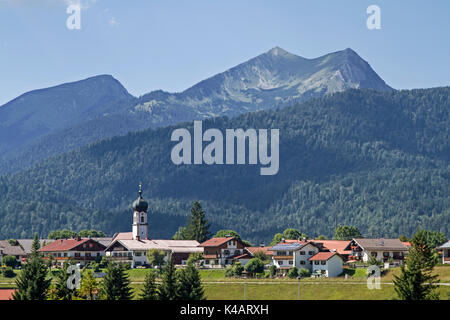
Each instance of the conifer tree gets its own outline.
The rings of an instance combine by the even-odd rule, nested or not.
[[[23,265],[22,271],[16,280],[17,289],[13,295],[13,300],[46,300],[48,291],[52,279],[47,278],[47,274],[48,270],[37,250],[39,249],[39,242],[37,234],[35,234],[30,259],[27,263]]]
[[[29,256],[33,257],[37,255],[39,253],[37,252],[40,248],[40,245],[39,238],[37,233],[35,233],[34,236],[31,249],[31,255]]]
[[[210,225],[208,221],[206,220],[205,213],[202,208],[199,202],[195,201],[191,209],[191,215],[189,218],[188,223],[184,232],[186,239],[195,240],[201,243],[207,240],[210,235],[209,229]]]
[[[401,266],[401,274],[398,276],[394,276],[394,288],[399,298],[403,300],[432,300],[439,299],[439,293],[437,289],[436,283],[439,282],[437,275],[432,275],[433,269],[436,263],[436,258],[434,254],[434,250],[427,245],[427,239],[423,231],[415,234],[411,242],[411,246],[407,257],[406,258],[406,266]]]
[[[81,282],[80,290],[79,291],[81,296],[86,298],[88,300],[94,300],[95,294],[99,292],[99,287],[97,279],[93,276],[93,271],[91,270],[86,270],[83,275]]]
[[[67,281],[71,275],[68,272],[69,263],[65,262],[62,269],[58,271],[56,276],[56,280],[51,291],[51,300],[71,300],[76,291],[76,287],[69,288]]]
[[[185,269],[180,270],[178,274],[178,283],[179,281],[178,290],[178,298],[182,300],[204,300],[204,290],[201,281],[199,273],[192,262],[190,262]]]
[[[158,290],[158,294],[159,300],[178,300],[178,283],[177,278],[176,271],[175,267],[171,258],[169,258],[163,270],[162,281],[160,285]]]
[[[157,288],[156,279],[156,275],[154,271],[153,270],[149,272],[148,272],[145,277],[144,287],[140,296],[141,301],[142,300],[156,300],[158,299]]]
[[[102,286],[104,298],[107,300],[129,300],[132,298],[132,294],[130,286],[130,281],[125,269],[122,265],[111,262],[108,265],[106,273],[107,273],[103,281],[103,286]]]

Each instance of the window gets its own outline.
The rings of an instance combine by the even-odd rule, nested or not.
[[[321,265],[326,265],[326,261],[321,261]]]
[[[314,255],[314,251],[309,251],[308,254],[310,255]]]
[[[371,252],[371,256],[376,258],[377,256],[377,252]]]
[[[98,253],[97,251],[96,256],[99,257],[100,255],[99,251]]]
[[[301,261],[300,262],[301,265],[305,265],[305,261],[303,260]]]
[[[141,256],[141,252],[137,252],[136,251],[135,256]]]
[[[210,260],[205,260],[205,264],[209,264],[208,265],[210,264]]]
[[[279,265],[283,265],[283,261],[281,261],[283,260],[279,261]]]
[[[91,257],[91,253],[89,252],[88,252],[84,255],[87,257]]]
[[[291,260],[289,260],[289,265],[293,265],[293,261]]]
[[[300,251],[300,255],[305,255],[305,251]]]
[[[214,262],[216,265],[219,264],[219,260],[215,260],[215,262]]]
[[[144,223],[144,216],[141,216],[141,223]]]
[[[67,253],[64,253],[64,257],[67,257]]]
[[[314,263],[315,265],[319,265],[319,261],[314,261]]]

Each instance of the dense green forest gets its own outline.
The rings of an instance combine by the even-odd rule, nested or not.
[[[174,165],[169,156],[175,143],[170,141],[170,136],[175,127],[185,127],[192,131],[192,122],[159,129],[150,129],[104,140],[83,148],[47,160],[28,170],[0,178],[0,238],[29,237],[35,232],[46,234],[52,230],[66,228],[73,230],[92,229],[101,230],[110,235],[116,232],[131,230],[131,203],[137,196],[137,183],[143,182],[144,196],[149,202],[149,226],[151,238],[171,237],[185,221],[194,200],[200,200],[214,231],[220,229],[234,229],[244,238],[256,243],[263,241],[269,243],[274,234],[291,226],[312,237],[321,234],[332,237],[336,216],[339,224],[356,225],[365,236],[397,237],[402,234],[409,236],[419,227],[439,231],[449,236],[450,216],[450,87],[386,92],[367,90],[351,90],[277,110],[250,113],[231,119],[224,117],[203,121],[203,129],[212,128],[276,128],[280,130],[280,170],[275,176],[259,176],[259,165]]]

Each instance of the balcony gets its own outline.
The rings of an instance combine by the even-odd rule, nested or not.
[[[133,257],[131,256],[113,256],[111,257],[113,260],[124,261],[132,261],[133,259]]]
[[[293,255],[275,255],[274,254],[273,259],[278,260],[291,260],[293,259]]]

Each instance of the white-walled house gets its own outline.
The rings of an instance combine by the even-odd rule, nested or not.
[[[319,273],[327,277],[336,277],[340,275],[343,271],[343,258],[336,252],[318,252],[317,254],[308,259],[311,263],[312,269],[312,274]]]
[[[54,263],[62,266],[66,262],[71,261],[84,265],[90,262],[98,260],[103,256],[105,247],[104,245],[90,238],[76,237],[72,239],[58,239],[43,247],[38,250],[43,256],[44,260],[52,260]]]
[[[437,248],[438,250],[442,250],[442,263],[445,264],[450,264],[450,241],[447,241],[447,242]]]
[[[391,259],[395,262],[393,263],[403,264],[404,259],[408,252],[408,248],[398,239],[389,239],[377,238],[373,239],[365,238],[354,238],[351,242],[351,248],[352,252],[349,257],[349,259],[360,260],[368,262],[371,256],[383,262],[387,262]]]
[[[247,263],[251,258],[249,252],[245,249],[245,245],[240,239],[233,237],[215,237],[217,238],[212,238],[200,244],[199,246],[203,251],[203,263],[204,267],[213,268],[222,268],[232,264],[234,261],[239,260],[243,264]]]
[[[278,244],[269,249],[273,252],[272,260],[277,269],[284,270],[288,270],[294,267],[300,268],[304,268],[312,271],[312,263],[308,259],[310,258],[319,252],[319,247],[312,242],[296,240],[286,240]]]

